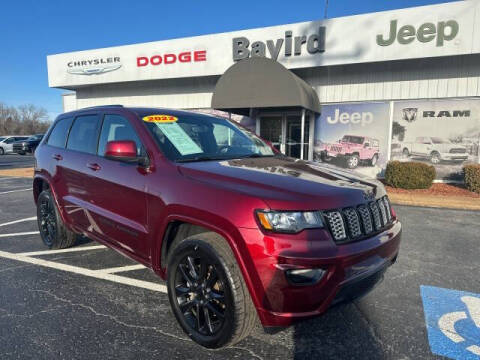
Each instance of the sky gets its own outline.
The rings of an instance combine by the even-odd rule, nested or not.
[[[57,0],[5,0],[1,2],[0,19],[0,102],[10,105],[32,104],[46,108],[52,119],[62,111],[61,95],[65,90],[48,88],[46,57],[52,54],[176,38],[315,20],[323,18],[325,11],[325,0],[265,1],[254,0],[228,1],[181,1],[142,0],[130,1],[118,0],[114,1],[88,0],[75,1]],[[328,18],[388,10],[446,2],[434,0],[329,0]]]

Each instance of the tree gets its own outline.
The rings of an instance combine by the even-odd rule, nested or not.
[[[33,105],[32,104],[22,105],[17,108],[12,106],[8,106],[0,102],[0,135],[28,135],[38,133],[44,133],[48,128],[50,124],[50,120],[47,112],[44,108]]]
[[[400,125],[397,121],[394,121],[392,125],[392,137],[396,137],[399,141],[404,141],[405,135],[405,130],[406,132],[405,126]]]

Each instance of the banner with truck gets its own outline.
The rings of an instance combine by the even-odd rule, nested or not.
[[[462,181],[462,170],[465,163],[479,163],[480,117],[480,99],[455,99],[451,100],[402,101],[394,102],[393,108],[391,154],[391,160],[426,162],[434,166],[437,173],[437,180]]]

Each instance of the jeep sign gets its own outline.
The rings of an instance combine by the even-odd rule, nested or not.
[[[354,112],[350,113],[346,112],[341,112],[340,114],[340,109],[336,108],[334,113],[334,117],[330,116],[326,117],[328,124],[334,124],[338,123],[345,124],[351,123],[352,124],[359,124],[363,127],[373,122],[373,113],[368,111],[366,112]]]
[[[443,46],[445,41],[450,41],[454,39],[458,33],[459,29],[459,25],[455,20],[441,21],[436,24],[429,22],[420,25],[417,30],[413,25],[404,25],[397,30],[397,20],[392,20],[390,23],[389,35],[385,36],[381,34],[377,35],[376,39],[379,46],[387,46],[392,45],[396,39],[400,44],[405,45],[413,42],[416,38],[419,42],[424,43],[430,42],[436,38],[436,46],[438,47]]]

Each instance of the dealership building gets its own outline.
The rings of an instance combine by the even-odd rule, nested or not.
[[[480,134],[480,107],[476,102],[480,94],[480,4],[476,1],[457,2],[238,31],[51,55],[47,57],[49,86],[69,90],[63,96],[64,111],[92,106],[111,104],[188,109],[224,114],[250,127],[288,155],[306,159],[315,159],[318,146],[337,141],[345,135],[363,135],[371,140],[364,146],[371,146],[375,140],[380,149],[377,158],[381,167],[408,139],[431,136],[456,142],[469,151],[471,161],[478,162],[478,138]],[[432,119],[422,125],[423,117]]]

